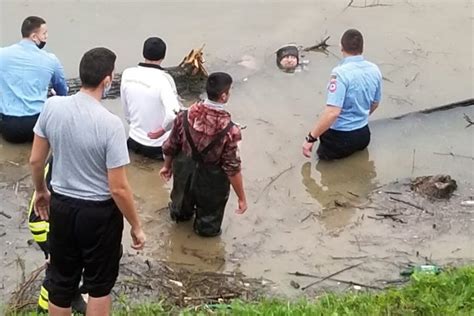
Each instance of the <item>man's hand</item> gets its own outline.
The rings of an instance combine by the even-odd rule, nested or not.
[[[142,229],[141,227],[136,228],[132,227],[130,232],[131,234],[132,239],[132,243],[131,247],[136,250],[142,250],[145,244],[146,238],[145,234]]]
[[[303,155],[308,158],[311,158],[311,154],[313,146],[314,143],[310,143],[306,141],[305,140],[302,147]]]
[[[238,214],[242,214],[246,212],[247,208],[247,204],[246,200],[243,200],[239,199],[238,202],[238,207],[235,212]]]
[[[166,131],[162,128],[159,129],[148,133],[147,136],[151,139],[156,139],[160,138],[163,134],[164,135]]]
[[[163,166],[160,171],[159,173],[163,180],[167,182],[171,179],[172,173],[172,169],[165,166]]]
[[[41,218],[43,220],[48,221],[49,219],[49,211],[51,195],[49,191],[49,190],[46,189],[42,191],[36,191],[35,194],[34,208],[35,214]]]

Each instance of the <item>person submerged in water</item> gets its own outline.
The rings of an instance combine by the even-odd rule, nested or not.
[[[288,44],[283,46],[276,51],[276,63],[278,67],[282,70],[286,72],[294,72],[300,64],[300,56],[298,47],[294,44]]]

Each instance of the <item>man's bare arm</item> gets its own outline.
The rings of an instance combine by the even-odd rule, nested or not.
[[[238,198],[238,209],[235,211],[240,214],[244,213],[247,209],[247,204],[246,197],[243,185],[243,178],[241,173],[240,171],[233,176],[229,176],[229,180]]]
[[[133,196],[126,174],[126,167],[117,167],[119,168],[108,169],[108,176],[109,188],[113,199],[131,227],[131,234],[133,242],[132,248],[139,250],[143,248],[145,241],[145,236],[142,230],[140,220],[134,204]]]
[[[370,111],[369,114],[370,115],[378,108],[379,104],[379,102],[373,102],[371,105]]]
[[[44,177],[44,169],[47,157],[49,152],[50,146],[48,140],[35,134],[29,163],[31,168],[33,182],[36,191],[45,191],[47,188],[46,183]]]

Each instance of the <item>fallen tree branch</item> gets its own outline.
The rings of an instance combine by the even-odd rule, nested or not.
[[[354,268],[359,266],[364,263],[363,262],[356,264],[347,267],[331,274],[307,285],[303,287],[302,288],[303,291],[315,285],[320,283],[337,275]]]
[[[444,111],[449,110],[460,107],[466,107],[474,105],[474,99],[473,98],[469,99],[452,103],[436,107],[418,111],[411,112],[398,116],[391,118],[397,120],[411,115],[420,113],[423,114],[430,114],[436,112]]]
[[[326,38],[319,43],[317,44],[303,49],[303,51],[307,52],[310,51],[322,51],[326,50],[327,46],[328,48],[329,46],[327,43],[327,42],[330,37],[331,36],[327,36]]]
[[[208,74],[204,66],[204,62],[203,53],[204,45],[198,49],[192,49],[189,54],[185,56],[182,62],[178,66],[163,68],[174,79],[179,96],[198,96],[204,89]],[[114,99],[120,97],[121,74],[119,73],[114,75],[111,88],[105,99]],[[79,78],[67,79],[67,84],[69,88],[68,95],[76,94],[81,89],[81,82]]]

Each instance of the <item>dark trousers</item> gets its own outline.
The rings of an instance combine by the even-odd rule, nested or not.
[[[190,220],[195,214],[194,227],[194,231],[199,235],[205,237],[212,237],[220,234],[225,208],[229,197],[230,189],[230,183],[227,176],[220,166],[216,165],[207,165],[195,162],[191,157],[187,157],[184,153],[180,153],[173,161],[173,186],[171,194],[170,212],[171,218],[177,222]]]
[[[60,307],[70,307],[75,296],[82,276],[83,280],[82,290],[90,296],[96,298],[108,295],[114,286],[119,270],[119,263],[122,253],[121,243],[123,226],[123,217],[120,211],[112,199],[105,201],[94,201],[82,200],[58,194],[52,193],[50,209],[50,230],[48,236],[50,246],[51,260],[48,278],[45,283],[45,287],[48,291],[50,302]]]
[[[32,142],[34,137],[33,129],[40,114],[38,114],[31,116],[22,116],[20,117],[4,115],[0,115],[0,132],[5,140],[12,143],[21,143]]]
[[[162,147],[152,147],[143,145],[137,142],[131,138],[128,138],[127,142],[127,146],[129,150],[131,150],[136,153],[142,155],[151,159],[160,160],[164,160],[163,156]]]
[[[369,127],[367,125],[359,129],[351,131],[339,131],[331,129],[328,130],[320,136],[320,144],[317,150],[317,154],[321,160],[330,160],[343,158],[349,156],[355,152],[365,149],[369,145],[371,136]]]

